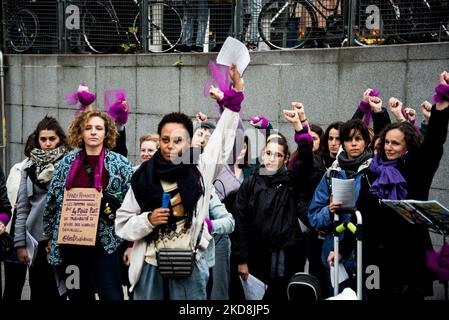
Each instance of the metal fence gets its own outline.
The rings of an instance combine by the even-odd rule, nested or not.
[[[4,50],[9,53],[81,53],[85,52],[102,53],[168,52],[173,50],[206,52],[219,50],[226,37],[230,35],[242,41],[252,50],[275,49],[295,49],[305,47],[332,47],[348,45],[377,45],[395,43],[411,43],[449,40],[449,0],[238,0],[28,0],[7,0],[2,2]]]

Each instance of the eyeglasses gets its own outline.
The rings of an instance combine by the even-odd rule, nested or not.
[[[44,143],[48,141],[53,142],[57,140],[58,138],[56,136],[52,136],[50,137],[40,137],[39,140]]]

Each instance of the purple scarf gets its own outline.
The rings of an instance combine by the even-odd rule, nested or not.
[[[66,180],[66,188],[67,190],[71,189],[74,180],[79,170],[83,165],[85,160],[86,154],[85,150],[81,149],[76,158],[74,162],[71,166]],[[94,185],[96,190],[100,192],[102,191],[102,177],[104,166],[105,148],[103,148],[100,154],[98,161],[92,169],[94,176]]]
[[[371,194],[376,196],[381,199],[397,200],[401,200],[406,199],[408,194],[407,189],[407,182],[397,168],[396,169],[397,160],[390,161],[381,159],[381,157],[377,156],[373,158],[373,159],[370,165],[369,170],[375,174],[377,178],[372,185],[370,189]]]

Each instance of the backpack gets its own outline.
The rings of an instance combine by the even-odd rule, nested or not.
[[[316,277],[310,274],[303,272],[298,272],[289,279],[287,286],[287,296],[289,301],[302,301],[300,302],[309,301],[317,301],[321,299],[321,288],[320,283]]]

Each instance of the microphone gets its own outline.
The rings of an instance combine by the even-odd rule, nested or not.
[[[171,197],[169,193],[163,193],[162,198],[162,208],[169,208],[170,206],[170,201]]]

